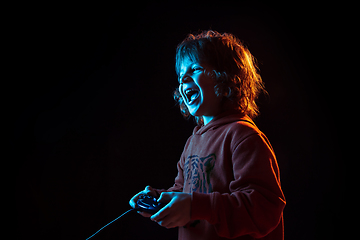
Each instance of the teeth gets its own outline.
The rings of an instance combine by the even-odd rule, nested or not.
[[[187,98],[188,102],[189,103],[190,103],[195,100],[198,96],[199,94],[198,90],[190,89],[188,89],[184,91],[185,94]]]
[[[198,90],[191,89],[187,89],[186,91],[185,89],[185,94],[190,94],[188,93],[196,91]]]

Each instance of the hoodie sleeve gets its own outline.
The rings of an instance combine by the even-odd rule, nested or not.
[[[206,220],[214,226],[219,236],[230,238],[246,235],[250,235],[255,238],[260,238],[265,236],[273,230],[280,222],[285,204],[285,199],[280,186],[279,172],[275,156],[269,143],[265,136],[258,134],[252,134],[232,147],[232,160],[234,180],[230,184],[229,188],[230,192],[222,194],[218,192],[207,193],[200,193],[194,192],[192,196],[192,208],[191,216],[192,220]]]

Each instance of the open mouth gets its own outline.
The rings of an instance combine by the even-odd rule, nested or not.
[[[185,95],[187,99],[187,103],[190,105],[198,98],[199,94],[199,90],[193,89],[189,89],[185,90]]]

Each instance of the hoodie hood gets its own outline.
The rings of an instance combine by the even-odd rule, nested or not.
[[[219,127],[233,122],[244,121],[245,121],[255,126],[256,126],[252,120],[251,119],[251,118],[246,115],[243,114],[236,111],[229,111],[221,114],[217,116],[208,123],[207,125],[203,126],[197,126],[194,128],[193,135],[201,135],[206,132],[210,130],[213,130]]]

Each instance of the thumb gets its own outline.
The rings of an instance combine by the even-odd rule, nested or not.
[[[160,195],[160,196],[157,201],[159,202],[166,203],[170,202],[172,198],[172,195],[174,195],[170,192],[162,192]]]
[[[148,185],[149,186],[146,186],[145,190],[143,192],[148,195],[155,196],[156,196],[156,192],[155,191],[152,187]]]

